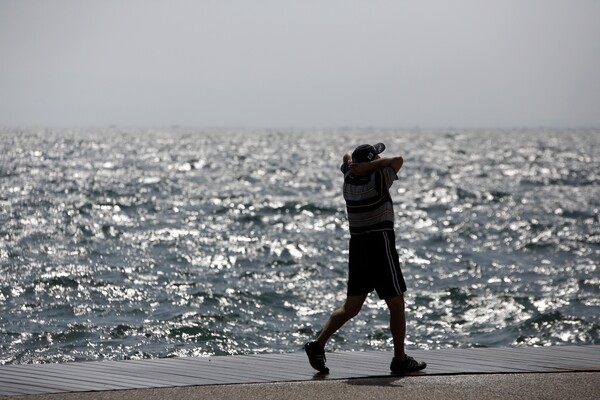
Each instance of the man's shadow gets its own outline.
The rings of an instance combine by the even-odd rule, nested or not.
[[[355,378],[346,380],[346,384],[354,386],[368,386],[391,387],[402,387],[404,386],[400,383],[404,376],[399,376],[392,375],[388,376],[384,376],[361,378]]]
[[[392,387],[403,387],[399,382],[406,376],[400,375],[390,375],[388,376],[379,376],[367,377],[344,379],[344,380],[348,385],[359,386],[369,386]],[[313,375],[313,380],[327,380],[329,373],[317,373]]]

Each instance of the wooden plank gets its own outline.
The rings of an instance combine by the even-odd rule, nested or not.
[[[573,370],[578,364],[585,368],[600,368],[600,351],[598,351],[599,345],[595,348],[591,348],[585,351],[579,348],[573,347],[570,351],[565,349],[557,350],[554,348],[544,348],[544,350],[538,350],[541,348],[534,348],[524,351],[518,348],[502,350],[503,349],[490,349],[490,354],[495,354],[499,357],[509,357],[518,362],[520,359],[538,366],[546,366],[547,369],[565,369]]]
[[[520,366],[532,372],[551,372],[560,369],[560,365],[554,361],[550,363],[550,359],[546,356],[542,356],[535,352],[498,352],[490,348],[489,355],[495,360],[503,361],[505,365],[511,365]]]
[[[77,365],[77,363],[69,363],[65,364],[42,364],[33,370],[34,374],[27,376],[26,373],[31,370],[25,368],[23,372],[16,370],[4,370],[3,374],[14,376],[14,379],[23,378],[29,379],[33,382],[52,382],[55,384],[63,384],[81,390],[105,390],[106,387],[112,387],[124,389],[140,387],[137,385],[133,385],[128,381],[117,374],[97,374],[86,371],[84,365]],[[146,384],[153,384],[152,380],[148,380]],[[96,364],[102,364],[101,361]]]
[[[24,384],[20,384],[16,382],[10,381],[0,378],[0,386],[3,395],[29,394],[34,393],[41,394],[48,393],[48,391],[52,388],[31,386],[26,383]]]
[[[26,379],[17,379],[9,383],[16,387],[20,387],[22,392],[31,394],[40,393],[53,393],[77,391],[88,391],[99,390],[95,387],[86,387],[64,384],[55,382],[52,380],[39,381]],[[3,385],[0,385],[0,394],[3,394]],[[104,388],[100,390],[107,390]]]
[[[89,368],[88,373],[95,373],[104,375],[118,375],[120,379],[130,383],[136,387],[154,384],[165,386],[178,386],[195,384],[197,377],[188,377],[173,373],[173,368],[167,365],[163,366],[141,362],[132,361],[125,363],[110,362],[96,363]]]
[[[304,352],[285,354],[269,354],[234,356],[177,358],[145,360],[91,362],[56,364],[16,365],[0,366],[0,395],[31,394],[131,388],[145,388],[175,386],[292,381],[319,379],[347,379],[363,377],[390,376],[389,365],[392,359],[392,352],[371,351],[367,352],[353,352],[327,353],[328,365],[331,370],[329,375],[320,375],[311,368]],[[493,348],[416,350],[408,352],[418,360],[426,361],[429,367],[419,375],[543,372],[582,370],[600,371],[600,345],[584,346],[559,346],[548,348]]]
[[[199,379],[202,379],[212,381],[202,374],[203,369],[192,369],[182,363],[178,360],[172,360],[175,362],[162,364],[160,365],[146,366],[143,361],[138,361],[140,362],[132,365],[134,367],[140,367],[132,372],[126,372],[129,374],[138,373],[142,371],[145,373],[158,374],[162,375],[168,380],[176,381],[182,384],[187,384],[195,382]]]
[[[229,360],[224,360],[228,357],[216,357],[209,362],[208,363],[204,362],[200,365],[197,361],[191,358],[181,359],[188,364],[193,364],[202,371],[203,375],[219,381],[223,383],[229,383],[234,382],[239,377],[243,377],[244,380],[253,379],[257,382],[265,382],[270,380],[263,373],[254,368],[250,370],[239,366],[245,356],[236,356],[235,359]]]
[[[568,360],[580,360],[592,364],[596,366],[600,366],[600,346],[594,346],[590,348],[586,348],[587,346],[577,347],[557,346],[547,348],[547,353],[549,357],[553,356],[557,358],[560,358]]]
[[[117,387],[113,385],[101,385],[96,382],[87,383],[72,379],[68,376],[63,376],[51,374],[46,374],[38,370],[34,370],[27,374],[23,374],[15,373],[15,371],[2,371],[2,375],[6,378],[10,378],[11,382],[43,388],[54,389],[61,391],[78,391],[101,390],[106,390],[107,387]],[[118,387],[125,389],[128,387],[120,386]]]

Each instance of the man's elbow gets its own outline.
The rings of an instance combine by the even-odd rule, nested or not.
[[[398,157],[394,157],[394,158],[391,164],[392,168],[397,172],[401,169],[402,166],[404,161],[402,157],[400,156]]]

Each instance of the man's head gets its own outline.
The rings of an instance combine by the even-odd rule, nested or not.
[[[382,143],[378,143],[374,145],[364,144],[359,146],[353,151],[352,156],[352,162],[357,163],[365,162],[369,162],[379,158],[379,154],[385,150],[385,145]]]

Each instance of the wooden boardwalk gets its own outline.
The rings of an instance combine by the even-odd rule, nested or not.
[[[389,365],[392,356],[389,352],[373,351],[369,352],[351,352],[327,353],[327,364],[331,371],[330,375],[319,375],[309,366],[305,353],[233,356],[174,358],[131,361],[79,362],[74,363],[11,365],[0,366],[0,396],[69,392],[95,391],[205,385],[302,381],[317,379],[346,379],[385,376],[390,376]],[[422,350],[408,352],[417,359],[426,361],[429,365],[420,375],[556,372],[600,371],[600,345],[595,345],[575,346]]]

